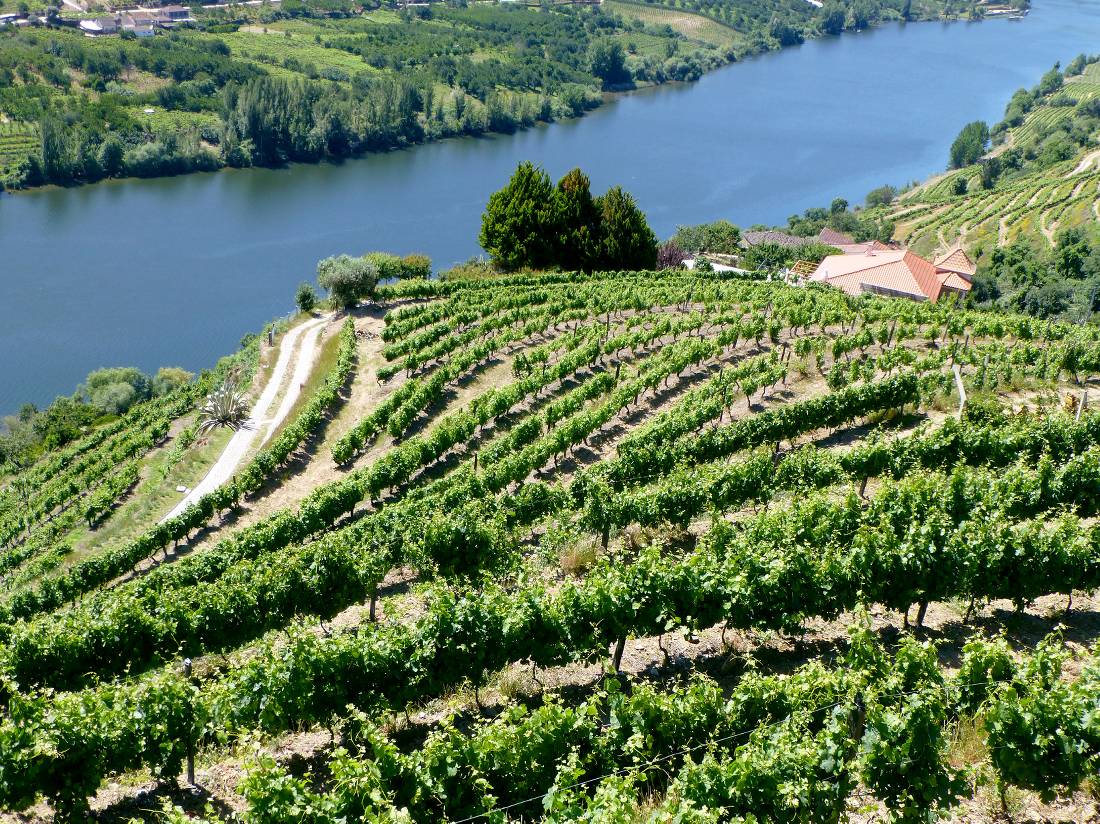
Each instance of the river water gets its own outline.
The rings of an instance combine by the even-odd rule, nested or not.
[[[206,367],[235,347],[241,335],[290,310],[295,284],[313,278],[316,259],[332,254],[381,250],[428,253],[439,267],[479,253],[476,238],[483,204],[521,160],[535,160],[556,177],[578,164],[590,174],[596,192],[620,183],[636,196],[659,236],[667,237],[677,224],[725,218],[742,225],[783,223],[788,215],[842,196],[858,203],[872,187],[921,179],[943,168],[951,142],[963,124],[978,118],[996,122],[1015,88],[1033,85],[1053,62],[1100,49],[1100,4],[1094,0],[1036,0],[1026,21],[900,24],[813,42],[714,71],[695,84],[657,88],[623,96],[581,119],[502,137],[452,140],[335,164],[235,171],[158,180],[109,182],[75,189],[34,191],[0,198],[0,414],[28,401],[43,404],[72,389],[90,369],[111,365]]]

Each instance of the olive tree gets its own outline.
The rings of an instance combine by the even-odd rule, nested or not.
[[[372,296],[379,278],[379,273],[375,264],[366,258],[349,256],[344,254],[323,259],[317,265],[318,284],[328,292],[331,300],[338,307],[347,309],[355,306],[361,298]]]

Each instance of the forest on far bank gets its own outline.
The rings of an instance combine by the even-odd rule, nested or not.
[[[317,161],[394,148],[451,136],[513,131],[533,124],[578,116],[601,103],[603,92],[675,81],[690,81],[723,64],[825,34],[860,29],[884,20],[981,15],[982,4],[937,0],[830,0],[820,9],[802,0],[785,0],[777,6],[757,0],[699,6],[681,2],[639,3],[616,0],[605,6],[469,4],[464,0],[400,9],[393,3],[353,3],[348,0],[287,0],[278,6],[194,9],[196,21],[146,39],[128,34],[88,38],[74,28],[74,11],[54,9],[44,17],[50,25],[26,28],[0,27],[0,186],[11,188],[94,182],[105,178],[162,176],[221,168]]]

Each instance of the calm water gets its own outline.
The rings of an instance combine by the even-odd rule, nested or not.
[[[944,167],[949,145],[963,124],[974,119],[998,120],[1013,90],[1034,83],[1052,63],[1100,48],[1100,4],[1093,0],[1037,0],[1027,21],[899,25],[812,43],[722,69],[689,86],[666,87],[623,97],[582,119],[500,138],[455,140],[333,165],[238,171],[151,181],[129,181],[5,196],[0,201],[0,412],[70,392],[90,369],[131,363],[149,371],[166,364],[200,369],[235,347],[242,334],[289,310],[296,283],[313,277],[315,260],[330,254],[378,249],[427,252],[441,266],[479,253],[476,238],[482,207],[522,159],[536,160],[556,177],[578,164],[590,173],[597,191],[619,182],[636,195],[659,236],[669,236],[676,225],[724,217],[740,224],[785,222],[786,216],[842,195],[857,203],[872,187],[922,178]]]

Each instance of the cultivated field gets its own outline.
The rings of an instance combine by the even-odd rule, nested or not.
[[[1087,148],[1071,159],[998,184],[990,189],[981,188],[981,167],[976,165],[948,172],[904,194],[888,211],[897,224],[896,237],[921,254],[929,254],[947,249],[958,243],[971,248],[990,248],[1024,238],[1039,244],[1053,244],[1058,229],[1096,222],[1100,203],[1100,171],[1095,150]],[[991,153],[996,157],[1009,147],[1024,145],[1072,117],[1078,105],[1100,97],[1100,64],[1090,64],[1081,75],[1067,78],[1064,86],[1051,98],[1062,96],[1076,102],[1065,106],[1041,105],[1027,115],[1023,124],[1009,131],[1005,142]],[[954,195],[954,187],[960,179],[968,182],[966,194]]]
[[[1096,821],[1095,772],[1100,754],[1097,481],[1100,476],[1100,418],[1074,401],[1100,376],[1100,339],[1095,329],[950,308],[671,271],[399,283],[327,330],[316,372],[288,424],[225,485],[176,518],[157,523],[172,501],[140,509],[153,467],[180,466],[192,485],[213,457],[194,429],[195,389],[134,411],[0,483],[0,523],[7,588],[0,601],[0,673],[7,714],[0,724],[0,805],[35,819],[103,821],[160,820],[162,803],[206,820],[289,821],[868,821],[888,808],[911,822],[939,808],[969,820]],[[189,752],[197,754],[196,792],[177,787]],[[967,414],[957,418],[956,366],[969,394]]]

